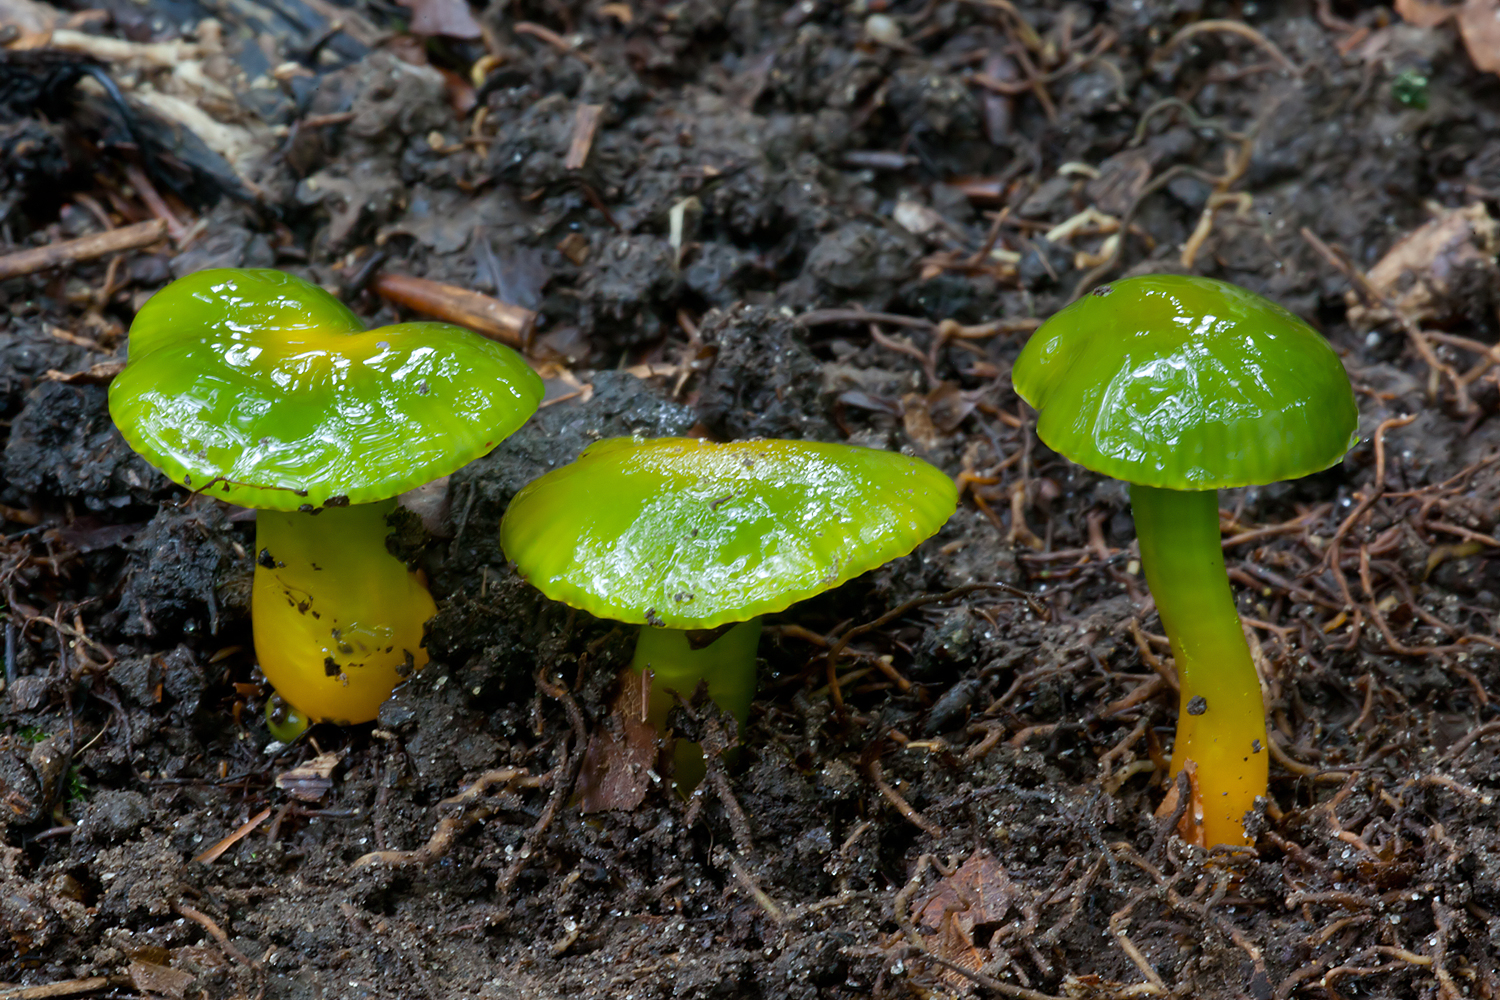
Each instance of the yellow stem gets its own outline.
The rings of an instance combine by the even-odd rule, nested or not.
[[[1178,726],[1172,761],[1173,779],[1188,760],[1194,761],[1203,807],[1203,831],[1206,844],[1247,844],[1242,817],[1267,790],[1268,758],[1263,699],[1224,567],[1216,491],[1178,491],[1131,485],[1131,498],[1143,569],[1172,648],[1181,685]]]

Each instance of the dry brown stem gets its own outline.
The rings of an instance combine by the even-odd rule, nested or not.
[[[14,252],[0,257],[0,281],[37,272],[51,268],[67,266],[117,252],[144,248],[160,241],[167,233],[167,224],[158,218],[132,225],[32,249]]]

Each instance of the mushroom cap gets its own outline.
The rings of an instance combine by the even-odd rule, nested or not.
[[[130,331],[128,364],[109,387],[110,414],[128,444],[173,480],[234,504],[261,509],[294,510],[383,500],[448,474],[489,451],[530,417],[543,396],[543,383],[516,352],[455,325],[430,322],[403,323],[366,332],[357,316],[327,292],[295,276],[274,270],[214,269],[179,278],[151,298],[138,313]]]
[[[1235,285],[1207,278],[1157,275],[1122,280],[1103,286],[1054,315],[1032,336],[1013,367],[1012,380],[1019,395],[1038,410],[1037,434],[1051,448],[1084,467],[1135,484],[1181,490],[1203,490],[1268,483],[1304,476],[1335,464],[1357,440],[1358,412],[1348,375],[1327,340],[1289,310]]]
[[[501,547],[523,576],[548,597],[607,619],[681,629],[707,629],[780,610],[908,553],[942,526],[957,506],[954,482],[930,464],[901,454],[848,445],[778,440],[758,440],[720,444],[688,438],[613,438],[592,444],[572,463],[531,482],[516,495],[500,524]]]

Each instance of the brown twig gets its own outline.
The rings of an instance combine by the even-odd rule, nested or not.
[[[187,229],[171,210],[142,169],[134,164],[126,164],[125,174],[131,185],[154,216],[164,222],[173,241],[181,245],[187,233]]]
[[[0,256],[0,281],[98,258],[111,253],[143,248],[158,242],[167,234],[167,224],[159,219],[152,219],[144,222],[45,246]]]
[[[115,987],[127,987],[133,984],[128,976],[99,976],[39,985],[22,987],[0,988],[0,1000],[51,1000],[55,998],[70,997]]]
[[[467,327],[479,333],[518,349],[524,348],[528,334],[535,320],[534,312],[464,288],[412,276],[383,273],[372,279],[371,287],[381,297],[423,314]]]
[[[198,855],[193,860],[200,863],[211,864],[224,853],[260,825],[271,813],[270,807],[266,807],[227,836]]]
[[[935,839],[941,838],[943,831],[910,805],[884,778],[882,769],[878,760],[871,760],[867,768],[867,776],[876,789],[904,818]]]
[[[528,35],[542,41],[563,53],[574,56],[590,66],[595,66],[595,59],[580,51],[577,47],[555,32],[539,24],[523,21],[512,24],[511,28],[517,35]]]
[[[173,904],[173,910],[180,915],[199,924],[213,937],[225,954],[249,968],[258,969],[260,964],[252,960],[232,944],[224,930],[213,920],[205,914],[180,900]]]

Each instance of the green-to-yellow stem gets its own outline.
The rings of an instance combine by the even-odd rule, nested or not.
[[[665,732],[665,721],[675,702],[673,691],[690,700],[700,681],[707,681],[707,694],[720,708],[734,716],[743,731],[755,685],[757,649],[762,630],[760,617],[734,625],[714,642],[694,650],[685,631],[642,625],[632,664],[637,671],[651,670],[652,679],[647,721],[660,732]],[[680,739],[674,748],[675,777],[680,790],[689,792],[700,783],[706,770],[700,746]]]
[[[387,518],[397,504],[395,500],[326,510],[317,513],[257,511],[256,564],[252,596],[252,618],[255,646],[262,671],[284,700],[313,721],[356,723],[372,720],[397,683],[428,660],[422,645],[424,625],[437,611],[423,580],[386,550]]]
[[[1173,779],[1188,760],[1194,761],[1203,808],[1203,831],[1206,844],[1246,844],[1242,817],[1267,790],[1268,758],[1263,699],[1224,567],[1216,491],[1179,491],[1131,485],[1131,499],[1144,572],[1171,645],[1181,685],[1178,726],[1172,761]]]

